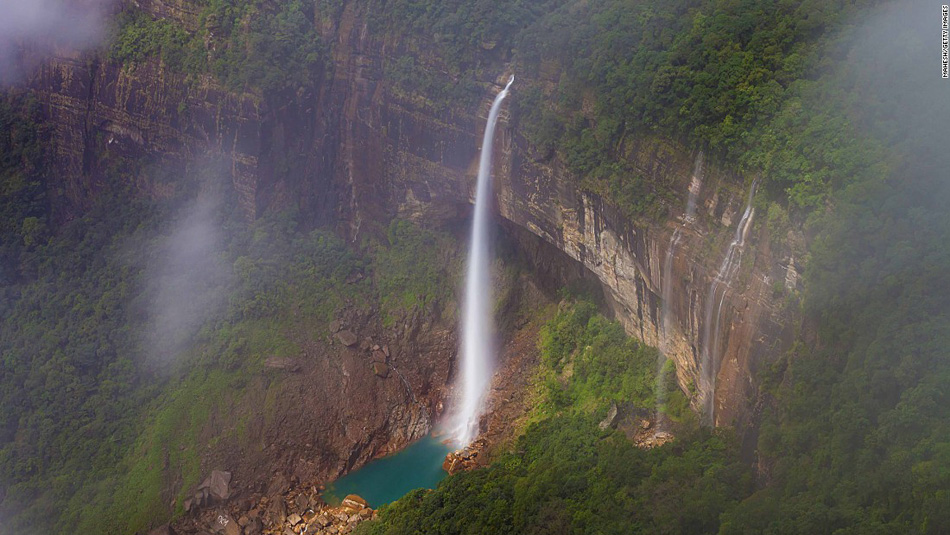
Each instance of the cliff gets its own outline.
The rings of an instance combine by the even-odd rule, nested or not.
[[[152,171],[158,168],[171,175],[192,173],[208,155],[228,161],[236,199],[248,219],[271,207],[297,205],[316,224],[333,224],[355,241],[396,216],[438,225],[464,217],[473,192],[481,132],[496,80],[483,80],[484,97],[480,104],[441,111],[428,102],[399,92],[384,75],[386,63],[406,52],[399,40],[371,34],[363,13],[350,2],[337,18],[318,16],[322,34],[332,50],[332,68],[313,90],[287,94],[233,93],[206,76],[187,78],[152,60],[136,67],[65,54],[46,62],[27,82],[43,106],[49,128],[52,176],[60,177],[51,192],[60,221],[82,211],[106,180],[106,170],[123,169],[142,195],[171,196],[180,185]],[[498,211],[502,217],[559,248],[598,277],[616,315],[632,335],[664,349],[676,363],[678,380],[700,410],[711,389],[702,367],[710,289],[745,207],[749,177],[740,177],[716,162],[704,166],[696,189],[697,217],[684,218],[697,149],[648,135],[625,142],[624,153],[634,167],[651,180],[676,184],[678,198],[668,206],[671,217],[663,224],[629,220],[609,200],[581,190],[579,177],[572,176],[555,158],[538,158],[518,128],[518,116],[503,116],[495,171]],[[789,344],[795,320],[784,308],[781,286],[795,287],[794,264],[785,252],[773,252],[762,214],[754,214],[737,273],[718,294],[719,348],[714,354],[715,424],[744,426],[754,420],[757,370]],[[172,17],[191,30],[198,24],[187,2],[142,1],[137,4],[157,17]],[[499,75],[510,68],[505,51],[491,51]],[[673,245],[669,273],[664,273],[667,255]]]

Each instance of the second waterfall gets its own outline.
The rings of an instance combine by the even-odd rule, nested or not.
[[[486,391],[489,386],[494,364],[494,331],[492,314],[493,302],[490,272],[490,206],[492,202],[492,152],[494,133],[501,106],[514,79],[513,75],[504,89],[496,96],[490,110],[484,134],[478,172],[473,220],[465,284],[462,318],[461,376],[462,398],[457,414],[457,425],[454,437],[460,447],[465,447],[476,437]]]

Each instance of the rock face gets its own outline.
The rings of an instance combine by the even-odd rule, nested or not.
[[[327,42],[333,43],[333,73],[313,89],[293,95],[232,94],[205,77],[190,85],[155,61],[134,68],[65,54],[44,64],[29,81],[50,124],[51,174],[62,178],[53,199],[60,221],[81,213],[106,180],[105,170],[117,156],[184,174],[211,159],[222,164],[244,213],[250,219],[269,207],[295,204],[317,224],[333,224],[357,242],[361,234],[375,232],[394,215],[434,225],[459,219],[469,210],[477,167],[479,134],[495,91],[494,80],[485,80],[484,100],[476,107],[440,111],[391,89],[385,76],[384,63],[403,52],[398,44],[367,33],[365,15],[352,3],[346,3],[339,16],[321,25]],[[683,216],[693,163],[693,149],[652,137],[625,140],[622,153],[646,179],[673,184],[680,197],[668,206],[672,217],[663,225],[631,221],[602,197],[579,190],[580,181],[555,160],[537,157],[529,142],[519,134],[518,119],[503,112],[496,141],[495,175],[498,209],[504,219],[562,250],[599,279],[615,313],[629,333],[650,344],[664,347],[677,366],[677,377],[685,392],[699,385],[706,295],[742,209],[749,180],[714,164],[708,165],[698,195],[698,218],[688,223]],[[714,363],[716,424],[743,426],[753,418],[756,370],[789,342],[793,323],[773,295],[773,280],[795,285],[783,255],[770,251],[766,227],[754,223],[738,276],[723,299],[719,359]],[[197,23],[191,1],[151,0],[137,3],[155,16],[173,18],[189,29]],[[134,173],[140,193],[161,198],[173,194],[175,185],[144,173]],[[674,231],[679,233],[666,293],[661,270]],[[335,324],[336,339],[348,347],[356,344],[355,334]],[[669,329],[665,333],[661,321],[664,308],[670,311]],[[420,415],[405,419],[425,427]],[[509,67],[499,60],[499,75]]]

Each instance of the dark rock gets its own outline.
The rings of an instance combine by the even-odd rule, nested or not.
[[[319,527],[324,528],[331,524],[331,519],[327,513],[322,513],[316,517],[314,521]]]
[[[382,362],[373,362],[373,368],[374,374],[381,378],[388,378],[390,371],[388,365]]]
[[[336,333],[337,338],[344,346],[351,347],[355,345],[358,341],[358,337],[352,331],[348,330],[343,330]]]
[[[261,535],[263,528],[263,523],[259,517],[251,518],[248,524],[244,529],[244,535]]]
[[[212,524],[211,528],[213,532],[224,535],[242,535],[242,530],[238,523],[231,518],[227,513],[223,513],[216,516],[216,517]]]
[[[222,471],[214,470],[208,478],[207,478],[199,485],[198,490],[200,492],[207,490],[204,494],[214,500],[221,501],[227,500],[230,496],[230,489],[229,484],[231,480],[231,473]]]

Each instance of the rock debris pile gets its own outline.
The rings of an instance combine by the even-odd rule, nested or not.
[[[308,490],[293,490],[275,497],[257,495],[202,509],[195,508],[191,515],[177,522],[173,526],[167,525],[152,531],[149,535],[344,535],[353,531],[360,522],[377,516],[364,499],[356,495],[347,495],[338,506],[331,506],[325,503],[316,487],[312,487]]]

